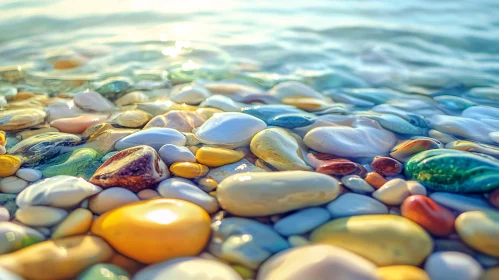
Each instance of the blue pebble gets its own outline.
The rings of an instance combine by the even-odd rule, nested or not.
[[[473,211],[477,210],[481,211],[494,210],[485,199],[482,198],[466,196],[452,193],[440,192],[434,192],[429,197],[433,200],[439,204],[456,211],[460,212]]]
[[[310,125],[314,123],[315,119],[308,116],[300,115],[302,114],[282,114],[284,115],[279,115],[271,119],[266,122],[269,126],[277,126],[289,129],[297,128],[298,127],[302,127]]]
[[[274,229],[282,235],[287,236],[302,234],[307,232],[321,225],[331,219],[331,215],[326,209],[317,207],[310,208],[304,209],[285,217],[274,224]]]
[[[305,111],[289,105],[259,105],[255,106],[247,107],[241,109],[242,112],[251,115],[260,119],[264,121],[268,124],[268,122],[278,116],[286,114],[294,114],[301,115],[305,117],[315,118],[315,115]]]

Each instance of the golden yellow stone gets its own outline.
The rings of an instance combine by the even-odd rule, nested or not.
[[[207,166],[201,164],[189,162],[177,162],[179,163],[175,163],[170,166],[170,171],[175,175],[179,177],[187,178],[191,179],[204,176],[208,173],[209,169]]]
[[[499,212],[491,211],[471,211],[460,214],[455,222],[455,228],[461,238],[470,246],[484,253],[492,256],[499,257]]]
[[[84,208],[78,208],[69,214],[54,230],[52,234],[52,239],[56,239],[59,238],[87,233],[90,229],[93,221],[93,216],[92,212]]]
[[[123,206],[101,215],[93,224],[91,232],[105,239],[111,246],[124,255],[143,263],[154,263],[173,258],[198,255],[205,246],[210,236],[210,217],[202,208],[189,202],[173,199],[156,199],[141,201]]]
[[[281,100],[282,103],[285,104],[297,107],[297,108],[308,111],[315,111],[327,108],[328,104],[321,100],[315,98],[309,97],[305,97],[289,96],[291,97],[286,97]]]
[[[42,128],[33,130],[25,130],[16,134],[16,138],[20,140],[23,140],[36,135],[48,132],[59,132],[59,130],[57,128],[53,127],[44,127],[46,128]]]
[[[77,67],[81,65],[80,64],[78,61],[70,59],[61,59],[54,62],[54,69],[61,70],[72,69]]]
[[[196,155],[196,160],[200,163],[210,167],[215,167],[224,165],[236,162],[244,158],[244,153],[242,152],[228,149],[211,147],[202,147],[197,150]]]
[[[364,215],[338,219],[327,223],[313,231],[309,239],[314,243],[329,244],[343,248],[353,252],[370,260],[379,266],[402,265],[411,265],[418,266],[432,251],[433,247],[433,243],[431,238],[425,230],[415,223],[403,217],[392,215]]]
[[[29,99],[35,96],[35,94],[30,92],[19,92],[11,98],[9,98],[9,101],[20,101],[24,100]]]
[[[7,142],[5,135],[5,132],[4,131],[0,131],[0,146],[6,146]]]
[[[426,272],[422,269],[414,266],[402,265],[392,266],[382,267],[377,270],[378,275],[380,278],[380,280],[430,280],[430,279]]]
[[[94,264],[108,261],[113,256],[113,250],[104,240],[96,236],[74,236],[61,239],[45,241],[25,248],[18,251],[0,256],[0,267],[4,268],[17,274],[27,279],[74,279],[81,271]]]
[[[8,155],[0,155],[0,177],[6,177],[11,176],[17,172],[17,171],[20,167],[22,163],[22,159],[16,156]]]
[[[480,280],[495,280],[499,279],[499,267],[493,267],[495,268],[491,268],[485,271],[480,278]]]

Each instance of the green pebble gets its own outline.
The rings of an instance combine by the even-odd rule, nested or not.
[[[101,164],[100,160],[102,156],[94,150],[90,148],[82,148],[74,151],[70,153],[66,153],[59,156],[55,158],[40,168],[44,177],[51,177],[59,175],[68,175],[72,176],[81,177],[88,179],[92,176],[95,171]]]
[[[77,280],[126,280],[130,279],[130,274],[118,266],[111,264],[96,264],[88,268],[78,275]]]

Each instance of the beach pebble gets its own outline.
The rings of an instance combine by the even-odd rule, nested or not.
[[[368,196],[352,193],[346,193],[341,195],[333,201],[328,204],[327,208],[333,218],[347,217],[352,216],[365,215],[384,214],[388,214],[388,208],[382,203]]]
[[[114,117],[113,121],[117,123],[119,125],[123,127],[132,128],[136,128],[144,126],[151,118],[151,116],[147,113],[143,111],[139,110],[129,110],[131,111],[126,111],[121,113],[115,117]]]
[[[40,181],[29,186],[22,191],[17,197],[16,202],[19,207],[38,206],[50,206],[62,208],[71,208],[77,206],[86,198],[102,191],[101,188],[84,180],[84,179],[68,176],[60,175]]]
[[[432,252],[433,246],[433,242],[431,238],[425,230],[415,223],[405,218],[393,215],[365,215],[336,219],[323,225],[312,232],[310,238],[313,243],[328,244],[346,249],[366,258],[370,260],[379,266],[398,265],[413,265],[418,266]]]
[[[281,219],[276,223],[274,225],[274,229],[279,233],[284,236],[296,235],[305,233],[319,226],[328,221],[331,217],[331,215],[326,209],[317,207],[313,207],[298,211]]]
[[[23,162],[23,161],[20,157],[9,155],[0,155],[0,178],[2,177],[6,177],[14,175],[20,167]]]
[[[415,222],[434,235],[439,236],[448,236],[453,231],[455,218],[454,214],[449,210],[440,206],[431,199],[425,196],[419,195],[412,195],[405,199],[401,206],[401,215]]]
[[[195,204],[199,206],[209,213],[214,213],[220,208],[216,199],[205,192],[192,183],[183,180],[179,180],[176,178],[171,178],[163,181],[159,185],[157,190],[160,195],[165,198],[170,198],[183,200],[188,201]]]
[[[378,268],[377,273],[380,279],[381,280],[430,280],[428,274],[422,269],[418,267],[406,265],[395,265],[393,266],[387,266]]]
[[[5,177],[1,179],[0,180],[0,192],[7,193],[18,193],[25,189],[28,185],[28,182],[16,176],[8,176],[10,177]]]
[[[78,275],[77,280],[127,280],[131,279],[131,275],[120,267],[112,264],[95,264],[86,269]]]
[[[196,157],[187,147],[174,145],[172,144],[166,144],[160,148],[158,152],[162,160],[168,165],[170,165],[177,162],[196,162]]]
[[[20,178],[29,182],[34,182],[39,180],[42,178],[42,174],[41,171],[35,169],[29,168],[21,168],[16,172],[16,176],[17,176]]]
[[[266,172],[266,170],[256,166],[250,162],[246,159],[243,159],[233,164],[229,164],[214,168],[211,169],[206,176],[207,177],[212,179],[219,183],[229,176],[236,174],[249,172],[253,173],[260,172]]]
[[[456,230],[461,238],[471,247],[490,256],[499,257],[499,238],[499,212],[495,211],[469,211],[471,212],[466,212],[459,215],[455,222]]]
[[[149,189],[145,189],[137,193],[138,198],[141,200],[147,200],[157,198],[161,197],[159,196],[161,195],[157,192],[153,190]]]
[[[138,103],[145,102],[149,100],[149,97],[145,94],[139,91],[134,91],[126,94],[116,100],[115,103],[116,105],[121,106],[133,104]]]
[[[64,210],[57,208],[45,206],[29,206],[18,209],[15,214],[16,219],[25,224],[29,226],[51,226],[56,224],[63,220],[68,214],[68,212]]]
[[[198,183],[199,184],[199,188],[208,193],[215,190],[218,186],[218,184],[214,179],[210,178],[201,178]]]
[[[70,213],[64,220],[53,229],[51,237],[54,239],[83,234],[87,233],[89,231],[93,221],[93,214],[89,210],[82,208],[77,208]]]
[[[179,177],[191,179],[204,176],[208,173],[209,169],[207,166],[201,164],[190,162],[179,162],[172,164],[169,169],[172,174]]]
[[[412,195],[421,195],[426,196],[427,194],[426,188],[418,182],[413,180],[407,180],[406,183],[411,194]]]
[[[244,216],[262,216],[283,213],[288,211],[322,204],[334,200],[338,195],[340,191],[339,182],[335,179],[326,175],[313,172],[301,171],[284,171],[280,172],[242,173],[233,175],[223,180],[219,185],[217,189],[217,198],[222,208],[235,215]]]
[[[196,160],[201,164],[211,167],[216,167],[236,162],[244,158],[244,153],[240,151],[233,150],[221,148],[211,147],[200,147],[196,152]]]
[[[104,115],[92,115],[83,115],[75,117],[69,118],[61,118],[54,120],[50,122],[50,126],[57,128],[60,131],[66,133],[80,134],[84,132],[87,128],[92,126],[106,121],[108,116]]]
[[[324,100],[325,96],[320,93],[316,91],[312,88],[300,82],[293,81],[283,82],[276,85],[269,90],[269,95],[276,97],[279,101],[287,97],[309,97],[320,100]]]
[[[186,141],[185,136],[177,130],[169,128],[149,128],[151,129],[143,130],[125,137],[116,142],[115,147],[118,150],[123,150],[128,148],[137,146],[142,145],[147,145],[158,151],[163,145],[167,144],[171,144],[179,146],[184,146]]]
[[[378,189],[382,187],[387,181],[385,178],[378,173],[376,172],[369,172],[365,178],[364,178],[367,183],[376,189]]]
[[[10,219],[10,214],[7,208],[6,208],[2,206],[0,206],[0,222],[8,222]]]
[[[338,176],[343,176],[349,174],[351,174],[358,170],[358,164],[347,159],[343,159],[339,158],[337,159],[333,159],[324,161],[324,163],[318,166],[316,169],[317,172],[329,175]]]
[[[353,253],[338,247],[326,245],[309,245],[288,250],[273,256],[264,263],[258,271],[257,280],[271,280],[275,279],[298,280],[306,279],[323,280],[331,280],[334,274],[334,279],[346,279],[371,280],[378,279],[376,267],[373,263]]]
[[[104,190],[96,195],[91,197],[89,200],[89,208],[94,214],[100,215],[111,210],[119,207],[125,205],[135,202],[140,201],[136,194],[126,189],[119,187],[113,187]]]
[[[91,229],[92,234],[103,237],[115,250],[137,261],[148,264],[182,256],[197,256],[205,246],[210,235],[210,217],[202,208],[189,202],[173,199],[152,199],[138,202],[117,208],[106,213],[95,220]]]
[[[492,139],[489,137],[489,133],[496,131],[497,128],[489,125],[478,119],[455,116],[445,115],[433,115],[428,118],[429,124],[431,128],[451,135],[473,140],[478,141],[484,143],[493,143]]]
[[[0,221],[0,255],[16,251],[27,246],[37,243],[41,241],[45,240],[45,236],[38,231],[26,226],[21,225],[5,221]]]
[[[204,100],[199,106],[202,107],[209,107],[219,109],[225,112],[240,112],[241,108],[245,106],[245,104],[239,102],[235,102],[234,100],[229,97],[221,95],[212,95]]]
[[[429,256],[425,264],[424,268],[432,280],[445,280],[449,279],[462,280],[478,280],[483,272],[483,270],[479,263],[470,256],[459,252],[436,252]]]
[[[170,100],[177,103],[185,103],[191,105],[197,105],[203,101],[211,95],[209,91],[202,87],[196,86],[185,86],[181,85],[173,88],[170,94]]]
[[[357,175],[346,175],[341,178],[341,182],[348,188],[354,192],[363,194],[364,193],[371,193],[375,191],[375,189],[359,176]]]
[[[0,120],[2,120],[0,123],[0,130],[7,131],[23,129],[32,127],[37,125],[43,122],[47,114],[43,110],[28,108],[23,108],[25,109],[9,110],[0,111]]]
[[[155,264],[147,267],[138,272],[132,279],[137,280],[166,279],[198,280],[242,280],[241,276],[232,268],[228,265],[216,260],[211,260],[195,257],[186,257],[182,258],[178,258]]]
[[[402,162],[406,162],[408,160],[413,156],[421,152],[433,149],[441,148],[441,143],[437,140],[429,138],[419,138],[415,139],[406,140],[400,143],[391,150],[390,155],[393,158]]]
[[[393,176],[399,174],[400,174],[403,169],[403,164],[392,158],[388,157],[376,156],[378,157],[375,157],[370,166],[378,173],[383,176]]]
[[[373,197],[382,202],[389,205],[400,205],[410,194],[406,181],[402,179],[392,179],[384,184],[384,185],[373,193]]]
[[[485,199],[481,198],[462,195],[450,193],[440,192],[436,192],[429,195],[430,198],[439,204],[456,211],[461,213],[462,212],[478,210],[483,210],[485,211],[490,210],[494,210]]]
[[[114,107],[112,103],[97,92],[91,91],[83,91],[85,92],[80,92],[75,95],[73,100],[76,105],[84,110],[101,112],[110,111]]]

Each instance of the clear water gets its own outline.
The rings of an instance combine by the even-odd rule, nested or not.
[[[34,81],[83,80],[91,81],[117,75],[135,78],[170,78],[181,82],[197,78],[224,79],[236,78],[267,87],[284,80],[301,80],[319,88],[383,86],[416,92],[428,92],[432,89],[456,85],[475,86],[499,85],[499,0],[458,1],[438,0],[388,0],[384,1],[364,0],[355,1],[299,0],[276,1],[186,0],[0,0],[0,67],[23,67]],[[51,62],[60,57],[75,57],[88,61],[82,68],[66,71],[52,71]]]

